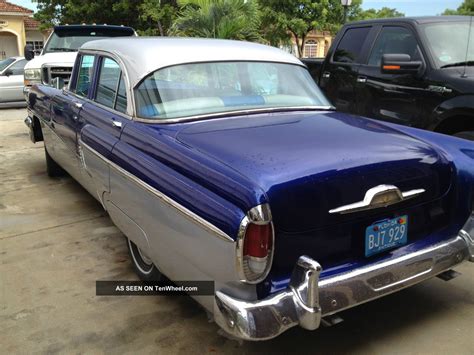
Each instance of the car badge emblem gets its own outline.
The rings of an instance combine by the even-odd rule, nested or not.
[[[404,192],[401,192],[398,187],[391,185],[380,185],[370,189],[366,192],[363,200],[361,201],[346,205],[333,209],[329,210],[330,214],[338,213],[341,214],[345,214],[385,207],[408,200],[408,199],[413,198],[425,192],[425,189],[417,189]]]

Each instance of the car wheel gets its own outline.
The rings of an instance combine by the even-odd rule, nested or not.
[[[153,263],[149,256],[134,243],[130,239],[126,238],[127,242],[128,249],[132,262],[134,270],[141,280],[146,281],[161,281],[165,278]]]
[[[474,131],[465,131],[461,132],[458,132],[454,134],[452,134],[456,137],[465,139],[474,141]]]
[[[62,167],[54,161],[52,157],[49,154],[45,146],[46,166],[46,168],[48,176],[51,177],[55,177],[64,176],[66,173]]]

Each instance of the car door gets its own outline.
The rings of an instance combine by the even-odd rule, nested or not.
[[[77,79],[75,83],[68,89],[59,91],[52,99],[51,106],[51,128],[55,135],[53,139],[54,144],[47,147],[49,154],[75,178],[80,180],[80,165],[77,144],[77,135],[80,128],[80,114],[87,102],[93,78],[95,58],[95,55],[85,55],[80,57],[78,62],[79,68]]]
[[[424,61],[417,37],[410,27],[400,24],[381,27],[366,64],[360,65],[357,81],[358,110],[359,114],[378,119],[411,126],[420,126],[422,119],[422,100],[428,93],[421,75],[411,74],[383,73],[381,69],[382,55],[387,54],[408,54],[412,61]]]
[[[19,102],[24,100],[23,93],[23,77],[24,67],[27,62],[24,58],[20,60],[18,60],[5,69],[0,77],[0,102]]]
[[[96,81],[92,90],[89,94],[90,102],[84,105],[80,113],[79,123],[78,145],[80,150],[83,176],[86,186],[96,194],[101,202],[103,202],[103,194],[109,191],[109,171],[108,162],[113,148],[120,138],[122,130],[131,119],[127,114],[127,96],[125,86],[125,79],[122,69],[116,60],[106,56],[98,56],[96,66],[97,70]]]
[[[320,86],[334,106],[341,111],[355,113],[356,109],[355,96],[355,89],[357,81],[357,77],[360,64],[364,51],[363,51],[372,28],[371,26],[357,27],[347,28],[343,34],[341,39],[325,65],[320,81]]]

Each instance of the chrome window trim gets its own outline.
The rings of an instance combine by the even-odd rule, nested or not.
[[[123,62],[120,57],[113,53],[103,50],[84,50],[80,49],[77,55],[84,55],[82,54],[91,55],[95,55],[103,57],[108,57],[116,61],[120,68],[124,77],[124,81],[126,86],[127,100],[127,109],[125,113],[122,113],[112,108],[113,112],[128,116],[126,117],[132,120],[135,116],[135,103],[130,82],[130,77],[127,68]],[[91,102],[98,103],[95,101],[91,100]]]
[[[133,118],[134,121],[145,123],[156,124],[167,124],[184,122],[209,119],[216,118],[223,118],[231,116],[240,115],[246,115],[262,113],[267,113],[293,111],[331,111],[336,109],[332,106],[284,106],[280,107],[256,108],[254,109],[238,110],[215,113],[212,113],[200,115],[188,116],[178,118],[162,119],[148,119],[135,116]]]
[[[125,113],[121,112],[101,104],[95,101],[85,97],[78,95],[67,88],[66,88],[62,91],[68,95],[74,96],[76,98],[84,101],[87,103],[94,104],[103,109],[110,112],[111,113],[118,115],[123,118],[131,121],[133,118]]]
[[[239,280],[244,283],[251,284],[257,284],[264,280],[270,271],[273,261],[273,257],[275,246],[275,232],[273,223],[271,217],[271,211],[268,204],[263,204],[254,207],[245,215],[240,224],[236,244],[236,264]],[[246,275],[245,276],[243,253],[244,241],[247,228],[250,223],[258,224],[259,225],[270,224],[272,229],[272,246],[267,264],[263,273],[257,278],[249,281]]]
[[[120,83],[123,79],[124,84],[126,81],[126,79],[123,72],[122,68],[118,62],[114,59],[112,57],[105,55],[103,55],[99,57],[100,64],[98,67],[98,72],[96,76],[97,78],[97,82],[95,86],[95,97],[91,99],[92,101],[101,105],[105,107],[109,107],[112,110],[116,112],[121,112],[115,109],[117,100]],[[110,107],[96,101],[97,97],[98,90],[98,86],[100,81],[100,77],[102,69],[102,65],[104,64],[105,59],[109,59],[113,61],[119,66],[120,72],[119,78],[117,82],[117,84],[115,88],[115,94],[113,103],[113,107]],[[125,89],[127,101],[127,106],[125,112],[125,114],[128,110],[128,94],[127,89]]]
[[[103,156],[101,154],[81,140],[79,140],[79,144],[83,150],[85,149],[96,156],[103,161],[110,167],[115,169],[119,173],[127,179],[137,184],[138,186],[151,193],[169,206],[174,208],[174,209],[193,222],[199,225],[218,237],[228,242],[236,242],[228,234],[180,204],[168,196],[127,171]]]

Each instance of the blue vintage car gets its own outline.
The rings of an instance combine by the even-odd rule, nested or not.
[[[449,278],[449,270],[465,260],[474,261],[474,143],[460,139],[336,112],[309,76],[306,67],[294,57],[275,48],[244,42],[196,39],[123,38],[88,42],[80,50],[68,88],[37,86],[29,92],[27,122],[33,142],[44,140],[48,175],[55,176],[65,171],[82,184],[103,206],[119,229],[126,235],[134,268],[142,280],[159,280],[165,275],[172,280],[215,280],[215,296],[194,296],[213,315],[217,324],[234,337],[250,340],[270,339],[296,325],[311,330],[331,321],[334,314],[441,274]]]

